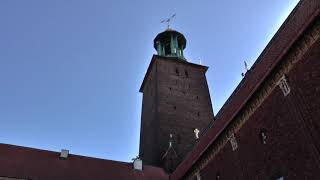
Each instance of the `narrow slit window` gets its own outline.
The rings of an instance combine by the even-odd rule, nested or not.
[[[165,55],[170,55],[171,53],[171,51],[170,44],[166,44],[165,47]]]
[[[179,75],[179,71],[178,68],[175,68],[175,71],[177,75]]]

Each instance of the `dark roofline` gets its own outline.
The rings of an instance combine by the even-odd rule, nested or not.
[[[170,180],[177,180],[182,178],[204,153],[208,147],[212,144],[248,101],[275,67],[281,60],[288,51],[312,22],[320,15],[320,1],[301,0],[297,5],[270,41],[254,64],[251,71],[247,73],[246,77],[242,80],[223,106],[218,113],[216,117],[219,120],[214,122],[212,128],[208,130],[208,132],[201,137],[199,142],[195,148],[189,153],[183,161],[170,176]],[[286,41],[287,46],[275,49],[280,55],[273,59],[268,59],[272,64],[266,64],[267,58],[274,52],[270,52],[270,48],[276,48],[278,44],[284,41]],[[251,80],[256,77],[260,77],[255,85],[249,84],[249,79]],[[231,103],[240,104],[234,111],[232,108]],[[295,26],[293,30],[289,28],[295,23],[299,24]],[[245,97],[241,97],[244,93]]]
[[[146,180],[150,179],[159,180],[168,180],[168,174],[161,168],[148,165],[143,165],[143,170],[141,171],[133,169],[133,162],[123,162],[101,159],[75,155],[71,155],[66,159],[59,158],[59,152],[56,152],[32,148],[0,143],[0,177],[11,177],[23,179],[42,180],[42,179],[51,180],[65,180],[73,179],[82,180],[92,179],[99,180],[110,179],[127,180],[132,179]]]
[[[176,62],[184,64],[188,64],[192,66],[200,68],[204,68],[205,73],[208,69],[208,67],[206,66],[201,65],[193,63],[188,62],[184,59],[177,57],[170,57],[154,55],[153,56],[148,67],[147,71],[145,75],[141,86],[139,90],[139,92],[141,92],[142,94],[144,86],[151,71],[151,69],[153,65],[157,58],[158,59],[163,59]],[[180,59],[179,61],[176,59]]]
[[[30,147],[23,146],[17,145],[12,144],[0,143],[0,146],[5,146],[16,149],[26,151],[31,151],[35,153],[41,153],[48,154],[57,155],[57,159],[59,159],[60,153],[59,151],[54,151],[41,149]],[[112,160],[100,158],[87,156],[80,155],[74,154],[69,153],[69,155],[67,159],[66,160],[71,157],[75,158],[88,159],[96,160],[107,161],[116,163],[129,164],[131,163],[132,165],[132,162],[127,162]]]

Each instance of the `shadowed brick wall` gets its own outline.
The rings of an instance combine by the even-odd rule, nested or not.
[[[215,179],[218,174],[221,179],[254,179],[265,180],[276,179],[277,176],[282,176],[286,179],[295,179],[299,180],[304,179],[315,179],[315,177],[320,177],[320,158],[319,154],[320,144],[320,75],[320,42],[318,41],[304,56],[287,75],[288,83],[292,91],[285,97],[280,88],[276,87],[269,96],[251,117],[235,136],[239,147],[233,152],[230,143],[226,144],[224,147],[205,168],[201,172],[202,180]],[[261,132],[262,128],[265,132],[266,136],[266,144],[263,144],[261,137]]]
[[[149,68],[150,72],[146,76],[145,83],[143,87],[143,99],[141,131],[140,154],[145,163],[160,166],[164,163],[162,157],[168,148],[171,133],[173,135],[172,142],[173,148],[177,154],[172,169],[176,166],[194,146],[195,142],[194,128],[198,128],[200,131],[204,130],[213,119],[213,112],[208,87],[205,75],[207,67],[181,61],[179,59],[154,56],[153,61]]]

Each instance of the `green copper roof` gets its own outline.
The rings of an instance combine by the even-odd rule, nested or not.
[[[158,34],[154,40],[154,48],[156,49],[159,56],[179,57],[184,59],[183,52],[186,46],[186,40],[184,36],[184,35],[179,32],[169,28],[165,31]]]

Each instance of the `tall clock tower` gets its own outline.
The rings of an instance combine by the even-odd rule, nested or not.
[[[140,90],[143,94],[139,155],[142,160],[146,164],[162,167],[169,171],[173,171],[176,167],[193,147],[197,141],[198,131],[202,132],[207,127],[214,117],[207,83],[205,75],[208,67],[188,62],[184,55],[184,50],[186,46],[186,40],[183,34],[169,28],[167,30],[157,35],[154,41],[154,47],[157,51],[157,55],[153,56],[142,84]]]

